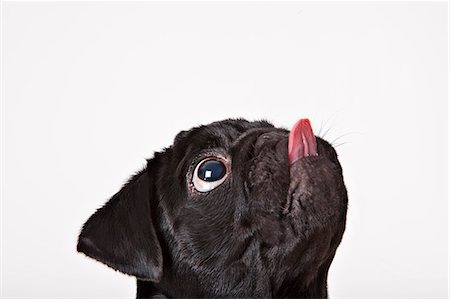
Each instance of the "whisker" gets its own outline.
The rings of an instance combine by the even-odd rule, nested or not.
[[[317,135],[318,136],[322,138],[323,138],[330,129],[330,128],[325,132],[323,136],[321,134],[323,129],[329,124],[330,120],[331,120],[337,115],[338,111],[337,111],[332,114],[332,115],[327,118],[325,122],[322,121],[320,130],[319,131]]]
[[[317,135],[318,136],[320,137],[321,133],[323,129],[324,123],[322,119],[321,124],[321,126],[319,131]]]
[[[320,128],[316,136],[319,136],[320,138],[323,128],[324,130],[324,127],[327,122],[326,120],[325,123],[323,119],[321,122]]]
[[[340,143],[336,145],[331,145],[335,148],[336,148],[343,145],[351,143],[352,142],[343,142],[341,143]]]
[[[343,134],[336,138],[332,141],[331,140],[330,144],[334,144],[337,141],[343,137],[353,134],[359,134],[363,135],[362,134],[361,132],[353,131],[354,132],[350,132]]]
[[[324,139],[326,135],[331,129],[333,127],[329,127],[324,133],[322,136],[319,136],[323,139]]]

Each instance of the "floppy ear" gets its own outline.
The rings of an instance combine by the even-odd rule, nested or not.
[[[105,264],[114,269],[136,277],[142,280],[159,281],[162,274],[162,254],[160,245],[152,222],[151,203],[153,195],[153,180],[149,172],[151,159],[147,168],[134,175],[127,184],[101,208],[89,218],[83,227],[78,240],[77,250]]]

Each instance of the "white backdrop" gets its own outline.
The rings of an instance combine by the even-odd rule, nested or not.
[[[289,129],[298,118],[309,117],[316,132],[329,130],[325,138],[331,141],[343,135],[336,143],[348,142],[337,148],[343,168],[350,199],[347,230],[330,271],[329,290],[331,297],[446,297],[448,278],[448,83],[447,2],[281,3],[220,3],[126,3],[118,2],[38,3],[4,2],[2,13],[2,91],[1,277],[2,297],[135,297],[134,280],[76,253],[76,239],[82,223],[114,193],[134,171],[138,170],[155,151],[170,145],[177,131],[220,119],[241,116],[252,120],[264,118]]]

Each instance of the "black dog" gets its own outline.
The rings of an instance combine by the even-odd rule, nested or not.
[[[268,297],[327,298],[327,273],[345,229],[347,196],[336,152],[328,142],[314,136],[308,120],[300,120],[291,132],[277,128],[265,121],[252,122],[229,119],[178,133],[172,146],[148,160],[147,167],[132,177],[129,182],[86,222],[79,237],[78,250],[112,268],[137,277],[137,298],[160,297]]]

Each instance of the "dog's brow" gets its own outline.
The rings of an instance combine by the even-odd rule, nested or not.
[[[250,135],[255,134],[253,133],[257,132],[260,134],[262,134],[273,130],[273,128],[253,128],[248,130],[243,133],[231,143],[234,145],[240,143],[243,139]]]

